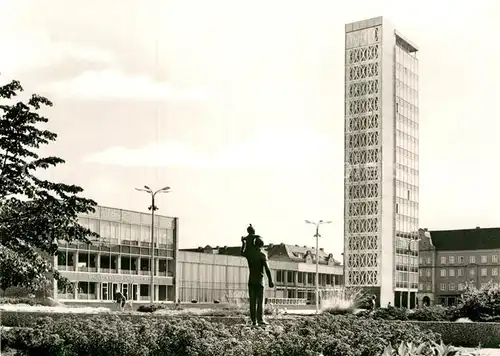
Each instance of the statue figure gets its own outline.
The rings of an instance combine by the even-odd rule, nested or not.
[[[255,234],[255,230],[251,224],[247,229],[248,236],[242,237],[242,244],[241,253],[247,260],[249,268],[249,279],[248,286],[250,305],[250,315],[252,326],[263,326],[268,324],[263,319],[264,295],[264,272],[267,276],[270,288],[274,288],[274,285],[269,267],[266,253],[262,250],[264,243],[261,237]]]

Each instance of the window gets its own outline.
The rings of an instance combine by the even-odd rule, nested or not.
[[[449,269],[448,274],[449,277],[455,277],[455,270],[453,269]]]
[[[427,264],[431,264],[431,257],[427,257]]]
[[[441,269],[440,272],[440,276],[442,277],[446,277],[446,269]]]
[[[399,213],[399,204],[396,203],[396,209],[395,207],[396,213]]]
[[[458,290],[461,291],[465,289],[465,285],[463,283],[459,283],[458,286]]]
[[[491,256],[492,262],[493,263],[498,263],[498,255],[493,255]]]
[[[476,273],[475,274],[475,269],[470,269],[469,272],[470,276],[474,276]]]
[[[498,269],[499,268],[495,267],[493,269],[492,267],[491,274],[493,276],[498,276]]]
[[[441,283],[440,286],[441,291],[446,291],[446,284],[445,283]]]
[[[427,269],[426,273],[427,277],[431,277],[431,269]]]
[[[426,283],[426,289],[427,291],[431,291],[432,290],[432,286],[431,283]]]
[[[488,275],[487,268],[481,268],[481,276],[483,276],[483,277]]]
[[[107,221],[100,221],[100,236],[103,238],[110,238],[110,223]]]
[[[487,256],[483,255],[481,257],[481,263],[487,263]]]
[[[304,272],[298,272],[298,283],[304,283]]]
[[[421,256],[419,259],[419,264],[422,265],[423,263],[423,259]]]
[[[459,276],[463,276],[464,274],[464,272],[462,268],[461,268],[457,270],[457,275]]]
[[[441,256],[440,260],[441,262],[441,264],[446,264],[446,256]]]
[[[454,264],[455,262],[455,256],[449,256],[449,262],[450,264]]]
[[[455,289],[455,283],[449,283],[449,286],[448,287],[450,291],[454,291]]]
[[[420,291],[424,290],[424,284],[423,283],[419,283],[419,290],[422,290]]]
[[[280,270],[277,270],[276,275],[276,281],[279,282],[284,282],[284,271]]]
[[[475,256],[470,256],[469,259],[470,264],[471,263],[475,263]]]
[[[423,275],[423,270],[421,269],[419,269],[419,276],[422,277]]]
[[[458,256],[458,262],[462,264],[463,262],[464,264],[464,256]]]

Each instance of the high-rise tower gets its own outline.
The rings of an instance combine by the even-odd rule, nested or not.
[[[386,306],[389,302],[396,306],[414,306],[418,283],[418,204],[419,200],[418,145],[418,71],[417,48],[382,17],[347,24],[345,28],[345,157],[344,234],[345,280],[347,286],[363,287],[377,295],[381,305]]]

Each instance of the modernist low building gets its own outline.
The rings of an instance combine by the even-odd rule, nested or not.
[[[154,223],[155,235],[155,251],[156,261],[155,266],[154,291],[150,290],[151,225],[151,214],[99,206],[94,213],[79,216],[80,224],[100,234],[101,238],[90,245],[82,243],[68,244],[62,241],[59,245],[58,255],[54,259],[54,263],[62,275],[70,280],[77,287],[71,291],[54,289],[56,298],[64,302],[113,302],[115,291],[120,291],[127,295],[129,299],[146,302],[150,301],[150,293],[154,293],[155,301],[176,301],[175,283],[178,227],[179,223],[177,218],[156,215]]]
[[[420,230],[419,255],[419,291],[418,296],[420,301],[425,304],[435,304],[452,305],[456,303],[467,283],[479,288],[489,282],[500,283],[500,228],[477,228],[471,229],[430,231],[427,235],[426,230]]]
[[[179,284],[178,295],[180,300],[184,302],[195,300],[199,302],[230,301],[247,298],[248,270],[248,264],[245,258],[241,256],[240,247],[215,247],[207,246],[193,249],[181,249],[178,254],[178,268],[177,279]],[[327,254],[321,248],[318,255],[314,248],[304,247],[283,244],[275,245],[270,244],[264,247],[267,252],[271,271],[276,288],[266,288],[266,297],[305,303],[313,301],[315,297],[315,287],[316,255],[319,256],[319,285],[321,289],[330,289],[343,284],[343,266],[333,258],[332,254]]]

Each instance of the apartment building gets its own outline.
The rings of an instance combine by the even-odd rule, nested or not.
[[[425,304],[433,304],[452,305],[456,303],[467,283],[479,288],[489,282],[500,283],[500,228],[482,228],[478,227],[474,229],[431,231],[426,235],[426,230],[420,230],[419,255],[419,286],[418,299]]]

